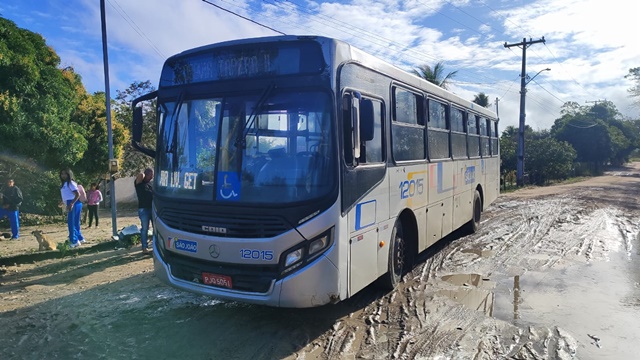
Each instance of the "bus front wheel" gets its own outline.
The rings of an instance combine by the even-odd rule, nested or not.
[[[473,234],[478,230],[481,218],[482,208],[482,202],[479,191],[475,190],[472,208],[472,218],[467,224],[466,228],[468,233]]]
[[[406,251],[406,246],[402,225],[400,221],[396,221],[391,236],[388,265],[388,272],[382,277],[382,286],[388,290],[392,290],[399,284],[405,267]]]

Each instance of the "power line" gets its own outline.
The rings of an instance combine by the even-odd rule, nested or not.
[[[319,33],[324,33],[326,28],[336,29],[341,27],[345,33],[360,39],[376,47],[380,47],[388,49],[390,44],[395,45],[399,49],[398,54],[402,54],[407,57],[422,61],[425,57],[440,61],[437,57],[417,51],[409,45],[401,44],[391,39],[383,37],[352,25],[320,13],[314,12],[307,7],[301,5],[291,1],[265,0],[276,8],[288,13],[292,13],[307,14],[310,21],[323,26],[323,30],[315,30]],[[504,89],[494,85],[501,80],[493,76],[488,76],[474,71],[460,70],[459,75],[462,73],[471,78],[490,80],[489,87],[500,91]],[[257,22],[245,16],[238,15],[237,13],[206,0],[201,1],[264,27],[282,34],[284,33]],[[313,25],[307,23],[303,28],[294,22],[291,22],[287,25],[302,28],[306,30],[313,29]],[[233,6],[237,6],[224,0],[219,0]],[[260,17],[272,17],[263,13]],[[485,35],[472,29],[471,30],[485,37]],[[486,80],[476,84],[487,84]],[[437,12],[443,16],[450,18],[441,12]],[[371,49],[374,54],[379,51]],[[505,91],[505,94],[509,91],[511,87]],[[254,12],[257,10],[250,10],[248,10]]]
[[[517,24],[506,17],[502,16],[499,12],[488,5],[483,1],[481,0],[478,1],[484,6],[488,8],[494,13],[505,21],[507,21],[511,23],[521,30],[526,33],[529,33],[529,31],[528,31],[518,24]]]
[[[483,36],[486,35],[472,28],[465,24],[460,22],[455,19],[432,7],[419,0],[418,1],[418,2],[430,8],[438,13],[443,16],[454,22],[471,30]],[[451,3],[447,1],[449,4],[457,8],[456,6]]]
[[[135,32],[143,38],[160,57],[164,60],[166,57],[153,43],[135,23],[135,21],[129,17],[125,10],[120,6],[116,0],[112,0],[108,0],[113,9],[130,25]],[[113,4],[112,1],[117,5],[117,9]]]
[[[224,11],[241,18],[248,21],[265,28],[280,34],[282,35],[286,35],[285,33],[265,25],[246,17],[215,4],[207,0],[201,0],[204,2],[219,9]]]
[[[465,11],[448,0],[445,0],[448,4],[455,8],[459,11],[470,17],[474,19],[483,25],[484,25],[488,26],[492,28],[494,27],[492,26],[470,14]],[[482,34],[480,35],[484,35],[486,34]]]
[[[566,103],[566,101],[561,99],[549,91],[541,85],[541,84],[534,80],[531,80],[535,83],[542,89],[548,93],[550,95],[561,102],[562,104]]]
[[[292,1],[282,0],[291,11],[299,12],[308,14],[313,21],[325,26],[332,28],[339,26],[352,32],[349,34],[366,42],[382,47],[387,49],[391,43],[404,51],[398,51],[398,54],[407,57],[422,61],[424,57],[433,59],[436,61],[444,61],[432,55],[424,53],[414,49],[409,45],[402,44],[388,38],[382,37],[376,33],[372,33],[366,30],[354,26],[319,13],[313,13],[305,7]],[[464,73],[473,78],[488,79],[494,82],[498,79],[474,72],[464,71],[465,67],[458,68],[459,74]],[[274,6],[279,7],[283,4],[276,1],[278,0],[270,0]],[[441,12],[436,10],[440,14],[451,19],[451,18]],[[484,36],[485,35],[472,29],[471,30]],[[319,33],[325,32],[322,29]],[[375,50],[371,51],[375,54]],[[327,25],[329,23],[332,25]]]

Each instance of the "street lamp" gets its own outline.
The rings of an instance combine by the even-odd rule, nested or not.
[[[534,80],[534,78],[538,76],[541,72],[545,71],[549,71],[552,69],[548,68],[546,68],[539,71],[532,77],[526,76],[527,81],[525,82],[525,86],[530,82]]]
[[[552,70],[549,68],[543,69],[536,73],[532,78],[525,74],[525,63],[523,62],[521,77],[520,106],[519,130],[518,135],[517,167],[517,186],[524,186],[524,142],[525,120],[526,115],[525,112],[525,107],[526,85],[530,82],[542,72]]]

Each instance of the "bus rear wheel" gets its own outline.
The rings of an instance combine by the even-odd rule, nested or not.
[[[400,221],[396,221],[392,233],[389,246],[390,246],[388,265],[388,272],[383,276],[381,284],[386,290],[392,290],[400,283],[406,263],[406,246],[402,225]]]
[[[479,191],[475,189],[472,211],[472,218],[466,225],[466,229],[468,233],[473,234],[478,230],[481,218],[482,208],[482,202]]]

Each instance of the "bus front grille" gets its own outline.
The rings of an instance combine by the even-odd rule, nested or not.
[[[171,228],[197,234],[212,235],[234,238],[264,238],[277,236],[291,229],[290,225],[280,217],[265,215],[253,216],[233,214],[207,213],[184,210],[168,209],[166,208],[159,211],[158,215],[163,222]]]
[[[242,291],[258,293],[265,293],[269,291],[272,283],[276,278],[278,273],[278,266],[246,266],[227,264],[222,265],[214,262],[201,260],[173,253],[168,251],[164,253],[163,259],[169,266],[173,277],[187,281],[194,282],[203,283],[202,275],[205,272],[213,274],[229,276],[232,280],[232,289]]]

